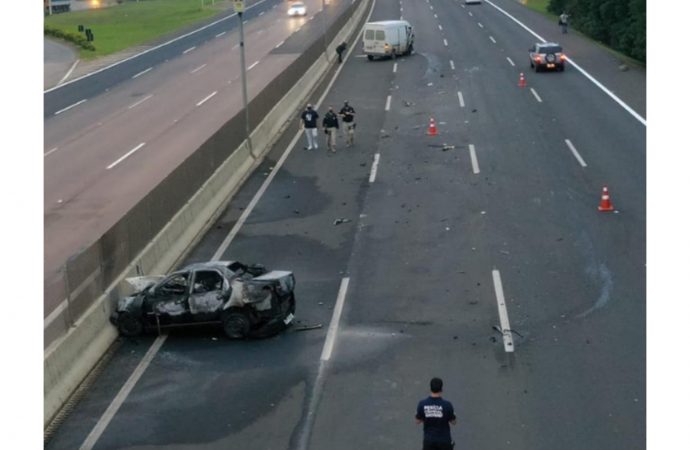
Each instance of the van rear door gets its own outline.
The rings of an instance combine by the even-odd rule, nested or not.
[[[365,54],[380,55],[385,55],[384,43],[385,45],[385,32],[383,27],[368,27],[365,28],[363,40],[364,44],[364,50],[363,48]]]

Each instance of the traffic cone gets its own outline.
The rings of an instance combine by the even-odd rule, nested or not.
[[[526,87],[526,81],[523,73],[520,73],[518,85],[521,89],[522,88]]]
[[[435,122],[436,121],[432,118],[430,118],[429,126],[428,129],[427,134],[431,136],[436,136],[437,134],[437,130]]]
[[[602,212],[607,212],[612,211],[615,209],[614,208],[610,200],[610,199],[607,186],[603,186],[603,187],[600,204],[598,208],[598,210]]]

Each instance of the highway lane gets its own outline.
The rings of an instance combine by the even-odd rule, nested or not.
[[[45,120],[45,231],[46,315],[64,299],[63,287],[56,272],[66,259],[101,235],[154,186],[242,107],[237,33],[226,33],[189,52],[180,51],[174,59],[115,87],[107,93]],[[318,10],[321,2],[309,1],[310,16],[306,18],[287,18],[287,4],[281,4],[246,25],[247,62],[249,70],[248,93],[251,98],[292,61],[316,38],[322,26]],[[327,6],[327,20],[329,24],[348,5],[341,2]]]
[[[446,396],[455,403],[460,421],[453,432],[460,448],[644,448],[644,127],[575,72],[528,75],[528,89],[517,88],[517,68],[506,60],[520,61],[529,38],[486,8],[479,22],[454,2],[402,2],[404,14],[415,18],[418,54],[392,62],[350,58],[323,104],[338,104],[347,97],[359,112],[357,146],[332,155],[294,150],[224,255],[294,269],[298,279],[298,318],[305,323],[328,323],[342,277],[350,279],[335,350],[328,364],[318,363],[326,331],[291,332],[264,342],[229,343],[211,331],[171,334],[95,448],[176,446],[180,448],[280,448],[391,449],[418,446],[422,432],[412,421],[415,402],[426,394],[428,379],[436,374],[446,380]],[[140,355],[152,338],[125,342],[112,361],[107,386],[93,389],[47,448],[66,448],[84,438],[127,375],[132,351]],[[287,145],[286,136],[190,257],[189,261],[208,259],[234,224]],[[500,275],[513,334],[514,352],[507,354],[502,336],[491,328],[500,324],[494,270]],[[619,214],[596,212],[601,179],[609,181]],[[378,1],[371,20],[395,17],[400,4]],[[424,134],[430,116],[436,117],[440,135],[432,138]],[[565,143],[567,137],[588,164],[583,168]],[[331,225],[336,217],[352,218],[351,224]],[[573,106],[564,109],[554,98]],[[456,146],[444,151],[443,142]]]

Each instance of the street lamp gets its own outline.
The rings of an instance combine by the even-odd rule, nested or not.
[[[250,136],[249,114],[248,109],[248,97],[247,93],[246,70],[243,25],[244,0],[236,0],[234,3],[234,9],[237,14],[239,20],[240,42],[239,44],[241,57],[241,67],[243,99],[243,105],[245,113],[245,134],[250,153],[254,156]]]

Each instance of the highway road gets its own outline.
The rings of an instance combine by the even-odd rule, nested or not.
[[[100,374],[47,444],[46,449],[96,448],[252,449],[396,449],[421,447],[421,429],[413,421],[415,403],[426,395],[431,376],[445,379],[445,397],[454,403],[459,422],[452,430],[458,449],[645,449],[645,124],[570,65],[563,73],[529,73],[526,50],[536,38],[500,10],[532,20],[533,31],[547,39],[559,39],[555,25],[531,15],[510,0],[493,0],[468,8],[456,0],[377,1],[370,20],[409,17],[417,31],[416,54],[406,58],[369,62],[354,50],[331,86],[325,81],[319,111],[348,99],[357,111],[357,145],[333,154],[305,151],[295,122],[185,262],[211,259],[234,226],[240,231],[219,256],[293,270],[297,278],[298,324],[323,324],[322,328],[309,331],[290,330],[269,340],[228,342],[219,330],[192,330],[117,342]],[[604,184],[609,186],[616,212],[596,211]],[[439,136],[425,135],[430,116],[437,121]],[[517,87],[519,72],[526,74],[527,88]],[[627,86],[606,86],[618,93]],[[338,217],[352,220],[334,226]],[[596,77],[598,68],[584,67]]]
[[[45,161],[44,192],[45,302],[44,315],[48,316],[65,297],[60,269],[67,259],[96,240],[187,157],[242,108],[239,38],[236,16],[201,30],[163,46],[155,47],[147,53],[90,76],[45,93],[44,157]],[[322,16],[326,23],[332,22],[349,3],[340,1],[326,6],[326,14],[320,14],[321,0],[307,0],[308,16],[291,18],[286,15],[288,3],[275,0],[261,0],[247,11],[245,31],[248,77],[248,93],[250,100],[298,56],[303,48],[318,38]]]

